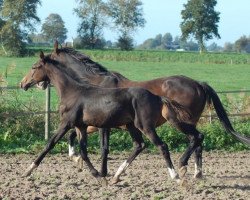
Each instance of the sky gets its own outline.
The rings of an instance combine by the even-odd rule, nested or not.
[[[141,0],[143,4],[144,17],[146,21],[144,28],[139,28],[134,35],[134,39],[137,45],[149,38],[154,38],[158,34],[171,33],[173,37],[181,35],[180,24],[182,20],[180,14],[183,9],[183,4],[187,3],[187,0]],[[209,40],[208,44],[215,42],[219,45],[223,46],[227,42],[233,43],[243,35],[250,36],[250,30],[249,22],[250,16],[250,0],[217,0],[217,5],[214,10],[220,12],[219,33],[222,39],[217,39]],[[42,5],[38,7],[38,15],[41,20],[41,24],[38,25],[37,31],[39,32],[42,23],[44,23],[45,19],[49,14],[54,13],[59,14],[62,18],[68,31],[67,35],[68,39],[66,40],[70,41],[78,35],[76,31],[79,23],[78,17],[73,13],[73,9],[77,7],[75,0],[41,0]],[[118,36],[116,32],[108,30],[104,30],[104,36],[106,40],[116,41]]]

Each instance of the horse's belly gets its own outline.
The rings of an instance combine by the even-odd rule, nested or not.
[[[121,112],[117,112],[109,113],[99,112],[95,114],[87,112],[85,112],[83,116],[83,121],[86,125],[91,126],[99,127],[102,128],[102,127],[109,128],[116,127],[120,126],[125,125],[131,122],[131,116],[127,113]]]

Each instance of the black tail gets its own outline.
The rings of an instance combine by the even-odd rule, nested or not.
[[[246,136],[244,136],[236,132],[232,126],[227,114],[217,94],[212,87],[205,83],[201,83],[202,86],[206,93],[208,97],[208,101],[211,102],[211,99],[218,117],[226,130],[227,131],[231,134],[238,140],[245,144],[250,145],[250,138]]]

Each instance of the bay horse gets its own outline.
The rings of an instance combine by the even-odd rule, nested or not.
[[[185,76],[174,76],[158,78],[153,80],[139,82],[130,80],[117,72],[108,71],[107,69],[98,63],[93,61],[87,56],[71,48],[58,48],[58,43],[55,41],[54,50],[51,54],[51,58],[63,63],[72,69],[71,77],[79,82],[86,81],[89,83],[103,87],[112,88],[141,87],[146,89],[156,95],[162,96],[174,101],[186,108],[190,116],[187,121],[179,123],[172,123],[172,125],[185,134],[186,134],[190,142],[188,147],[181,157],[179,163],[179,168],[182,175],[185,175],[187,169],[188,161],[192,153],[194,152],[195,162],[195,169],[194,178],[202,178],[202,142],[204,138],[203,134],[198,131],[196,127],[207,102],[209,104],[213,103],[217,115],[227,132],[228,132],[238,140],[248,145],[250,144],[250,138],[246,136],[241,135],[235,131],[231,124],[226,112],[217,94],[213,88],[206,83],[197,81]],[[102,156],[107,159],[109,134],[108,129],[102,130],[102,147],[104,148]],[[70,137],[70,149],[73,150],[73,140],[77,134],[73,131]],[[103,175],[105,176],[107,167],[105,166],[106,162],[102,162]],[[92,126],[89,130],[93,131],[97,130]]]
[[[22,89],[27,90],[32,86],[42,81],[52,82],[59,96],[60,100],[59,112],[60,114],[60,124],[55,134],[50,139],[47,145],[25,172],[23,176],[29,176],[35,168],[37,168],[46,155],[66,133],[70,129],[76,127],[80,134],[80,153],[81,157],[86,163],[92,175],[97,178],[102,178],[94,167],[88,157],[87,152],[87,127],[91,125],[96,127],[105,128],[112,128],[124,125],[126,126],[135,144],[135,149],[124,163],[119,168],[113,179],[115,184],[119,179],[120,175],[128,166],[131,162],[145,147],[144,142],[142,137],[142,133],[157,147],[164,157],[169,172],[172,179],[180,182],[179,175],[175,170],[171,160],[167,144],[162,141],[155,132],[155,127],[167,120],[171,123],[182,123],[189,120],[190,115],[186,109],[174,101],[153,94],[147,90],[139,87],[123,88],[105,88],[93,85],[86,82],[78,82],[68,75],[70,71],[64,63],[51,59],[50,55],[45,56],[41,51],[40,58],[32,67],[32,68],[20,83]]]

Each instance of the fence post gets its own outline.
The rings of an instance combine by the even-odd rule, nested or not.
[[[50,85],[49,83],[46,89],[46,98],[45,113],[45,140],[48,140],[49,136],[50,128]]]

